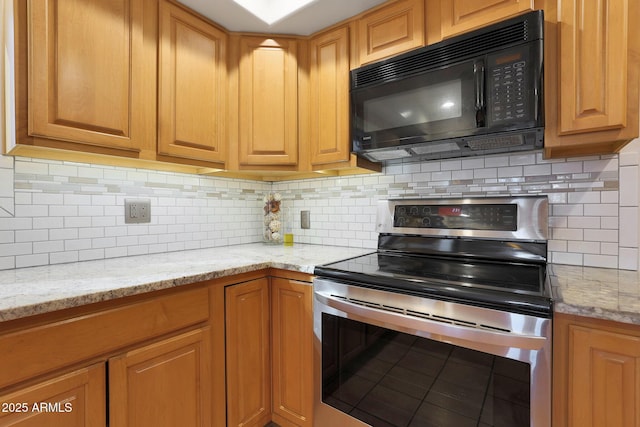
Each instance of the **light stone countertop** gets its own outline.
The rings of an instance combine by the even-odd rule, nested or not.
[[[599,268],[570,266],[552,264],[549,269],[554,302],[554,312],[559,313],[565,313],[640,325],[640,272],[633,271]]]
[[[137,256],[0,271],[0,322],[54,311],[198,282],[272,267],[313,274],[314,266],[374,252],[370,249],[299,244],[290,247],[257,243],[206,249]]]
[[[271,267],[312,274],[315,266],[374,252],[369,249],[299,244],[289,247],[257,243],[206,249],[138,256],[0,271],[0,322],[113,299],[249,272]],[[554,301],[555,312],[572,314],[605,319],[640,325],[640,272],[599,268],[569,266],[552,264],[549,269]]]

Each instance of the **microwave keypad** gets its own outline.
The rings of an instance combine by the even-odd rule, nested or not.
[[[524,118],[526,114],[526,84],[525,77],[526,64],[525,60],[494,67],[491,72],[491,83],[492,97],[491,110],[490,114],[493,122],[507,121]]]

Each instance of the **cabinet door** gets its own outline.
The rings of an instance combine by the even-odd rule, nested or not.
[[[360,18],[357,23],[358,34],[359,65],[375,61],[424,45],[424,0],[402,0],[392,3],[388,6],[378,9]]]
[[[558,44],[545,43],[545,62],[554,66],[545,67],[545,121],[545,154],[549,157],[561,157],[591,154],[607,154],[616,152],[629,141],[638,136],[638,116],[639,94],[638,87],[640,64],[640,28],[637,24],[640,12],[637,1],[594,1],[577,0],[560,2],[556,18],[553,7],[545,10],[545,19],[558,24],[546,27],[549,40],[554,40],[554,34],[559,40]]]
[[[102,427],[106,426],[105,368],[103,362],[89,367],[78,370],[8,394],[0,395],[0,426],[25,427]]]
[[[209,426],[211,422],[211,356],[209,328],[201,328],[131,351],[109,360],[109,391],[110,427],[172,427],[177,426],[194,427]]]
[[[631,336],[576,326],[570,326],[570,359],[572,363],[569,381],[571,399],[569,403],[569,426],[586,427],[606,426],[631,427],[640,425],[640,352],[640,338]]]
[[[268,279],[263,278],[231,286],[225,289],[227,380],[227,423],[228,427],[245,426],[263,426],[271,420],[271,376],[270,341],[270,307]]]
[[[186,158],[218,162],[224,162],[225,141],[226,81],[226,51],[227,37],[225,33],[173,3],[162,1],[160,7],[159,41],[158,136],[158,152],[162,154]]]
[[[439,0],[441,11],[441,35],[443,39],[476,29],[505,19],[523,12],[535,9],[536,0],[486,0],[482,1],[472,0]]]
[[[274,420],[279,424],[284,424],[280,417],[297,426],[312,426],[313,398],[313,318],[312,303],[313,293],[311,284],[282,278],[272,278],[271,287],[272,310],[273,362],[273,404]]]
[[[102,0],[34,0],[29,2],[29,135],[39,136],[137,152],[146,138],[155,138],[154,124],[155,88],[155,77],[148,74],[143,36],[143,1],[125,0],[106,1]]]
[[[560,77],[560,102],[559,133],[562,134],[616,128],[621,129],[627,125],[627,88],[630,84],[628,48],[637,34],[631,27],[637,27],[637,21],[628,19],[632,2],[622,1],[607,1],[597,2],[581,0],[561,3],[560,44],[560,54],[558,58]]]
[[[577,427],[594,427],[605,426],[628,427],[640,425],[640,331],[637,326],[562,314],[554,316],[554,397],[553,424],[558,426]]]
[[[350,160],[349,115],[349,27],[343,27],[313,38],[310,42],[310,60],[311,118],[310,122],[311,130],[310,134],[311,142],[311,162],[313,166],[337,162],[346,162]]]
[[[241,37],[240,42],[239,87],[239,160],[241,165],[296,165],[298,159],[297,66],[297,42],[292,39],[253,37]]]

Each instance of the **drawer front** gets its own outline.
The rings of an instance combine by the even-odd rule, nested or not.
[[[0,336],[0,367],[0,389],[14,383],[119,349],[129,345],[156,337],[199,323],[207,321],[209,314],[208,288],[202,288],[151,298],[145,301],[89,314],[11,333]]]

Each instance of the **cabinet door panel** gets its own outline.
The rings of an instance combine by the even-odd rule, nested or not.
[[[485,0],[481,1],[473,0],[441,0],[441,32],[442,38],[450,37],[500,21],[525,11],[532,10],[535,8],[534,0]]]
[[[628,85],[627,62],[628,36],[628,1],[603,1],[579,0],[562,2],[561,7],[562,25],[560,25],[560,48],[561,54],[559,58],[560,88],[560,134],[626,127],[626,89]]]
[[[36,0],[29,3],[30,37],[29,134],[139,152],[145,137],[144,123],[149,114],[153,115],[153,88],[154,80],[144,75],[145,61],[142,25],[143,1],[115,0],[107,2],[102,0]]]
[[[312,288],[311,284],[279,278],[272,278],[273,347],[273,413],[299,426],[310,426],[312,422],[313,400],[313,331]]]
[[[311,54],[310,78],[311,98],[311,139],[312,155],[311,162],[313,166],[335,162],[349,161],[350,155],[349,122],[349,60],[348,56],[349,36],[349,30],[346,26],[312,39],[310,44]]]
[[[210,406],[211,402],[211,357],[209,328],[202,328],[135,350],[109,360],[110,400],[110,427],[167,427],[180,426],[191,427],[208,426],[211,422]]]
[[[100,363],[71,373],[62,375],[27,388],[11,393],[0,396],[0,426],[25,427],[104,427],[106,423],[105,371],[104,364]],[[26,405],[17,410],[16,404]]]
[[[239,92],[239,115],[240,163],[244,165],[296,165],[298,156],[297,143],[298,139],[297,92],[297,44],[295,40],[254,37],[244,37],[240,39]]]
[[[359,61],[361,65],[378,60],[424,45],[424,5],[422,0],[402,0],[382,8],[362,17],[358,22]]]
[[[225,33],[173,4],[165,1],[160,3],[159,94],[158,149],[161,154],[218,162],[224,162],[226,94],[226,75],[225,66],[227,37]]]
[[[636,337],[573,325],[569,326],[569,358],[570,362],[569,387],[570,395],[568,415],[569,426],[589,427],[606,426],[629,427],[640,425],[640,411],[638,405],[640,401],[640,337]]]
[[[229,427],[244,426],[257,426],[261,427],[271,420],[271,378],[270,337],[270,305],[268,280],[264,278],[228,287],[225,291],[227,376],[227,418]]]

